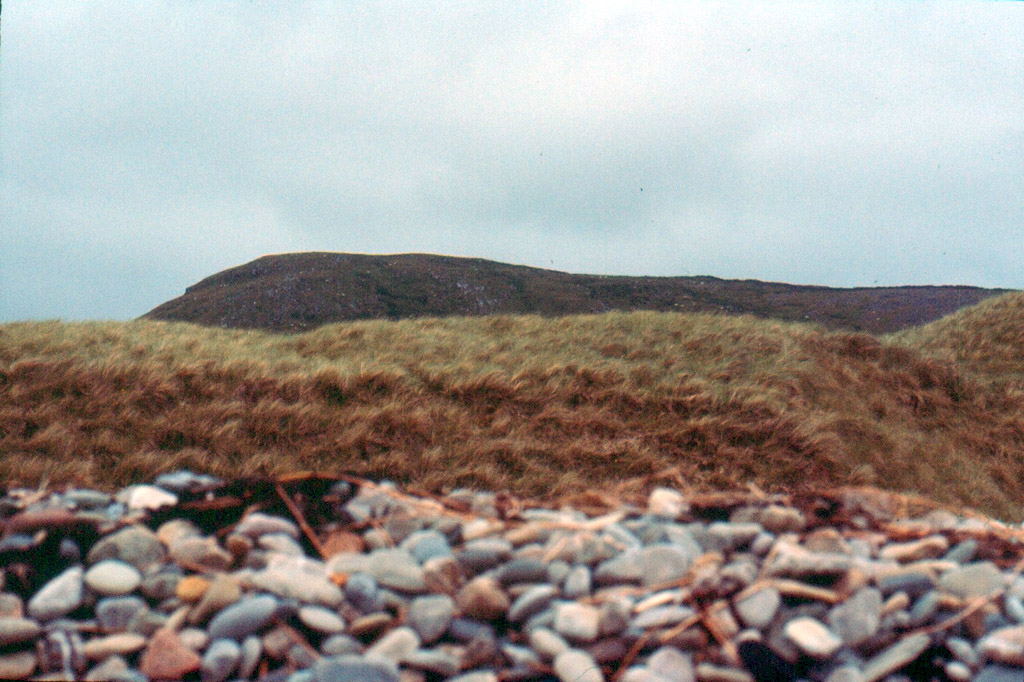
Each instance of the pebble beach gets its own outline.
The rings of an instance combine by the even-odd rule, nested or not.
[[[1024,531],[1021,526],[941,509],[911,515],[896,496],[855,489],[794,496],[747,493],[688,495],[670,488],[655,488],[644,503],[600,509],[536,506],[490,492],[456,490],[444,496],[413,495],[394,485],[346,478],[234,483],[182,470],[112,493],[91,490],[9,489],[0,500],[0,679],[103,680],[260,680],[283,682],[692,682],[863,682],[921,680],[1020,682],[1024,677]]]

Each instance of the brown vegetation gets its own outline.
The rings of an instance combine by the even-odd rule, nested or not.
[[[637,495],[656,483],[670,483],[694,489],[736,488],[751,484],[771,490],[868,483],[1014,519],[1024,518],[1024,395],[1019,384],[988,375],[991,368],[1022,367],[1019,340],[1024,294],[1012,294],[959,316],[963,337],[950,337],[943,324],[888,339],[744,317],[640,312],[546,319],[529,315],[342,323],[295,336],[233,331],[148,321],[125,323],[21,323],[0,325],[0,478],[10,484],[69,483],[115,487],[183,466],[224,476],[316,470],[386,478],[434,491],[460,486],[506,489],[527,497],[547,499],[595,490]],[[980,348],[984,339],[1006,350],[1004,362],[955,346],[967,339]]]
[[[709,277],[638,277],[573,274],[478,259],[419,254],[381,256],[314,252],[268,256],[219,272],[189,287],[184,294],[146,313],[146,319],[188,322],[215,327],[298,332],[341,321],[502,314],[558,316],[637,310],[749,314],[764,318],[817,323],[831,329],[885,333],[929,322],[1004,291],[962,286],[914,286],[845,289]]]

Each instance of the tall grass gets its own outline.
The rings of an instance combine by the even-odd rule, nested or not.
[[[434,491],[464,485],[505,489],[545,500],[594,489],[631,496],[663,481],[704,489],[756,485],[770,490],[869,483],[1015,519],[1024,518],[1024,396],[1010,384],[995,382],[990,373],[1021,373],[1021,356],[1012,354],[1013,324],[1002,321],[1022,301],[1012,296],[977,305],[978,317],[956,324],[973,329],[973,342],[998,345],[1001,360],[994,364],[990,353],[957,353],[942,344],[944,321],[888,339],[744,317],[640,312],[554,318],[511,316],[352,322],[293,336],[220,330],[175,323],[19,323],[0,326],[0,479],[12,484],[73,483],[113,487],[183,466],[225,476],[315,469],[389,478]]]

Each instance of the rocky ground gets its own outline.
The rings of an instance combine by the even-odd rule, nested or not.
[[[491,682],[519,680],[652,682],[809,680],[833,682],[920,680],[1017,681],[1024,679],[1024,531],[1019,527],[938,510],[910,519],[899,498],[856,489],[795,497],[748,494],[683,495],[667,488],[653,491],[645,505],[596,510],[534,508],[500,494],[457,490],[443,498],[415,497],[386,484],[327,478],[227,482],[179,471],[111,495],[89,490],[8,490],[0,502],[3,536],[0,542],[0,678],[116,680],[286,680],[290,682]]]

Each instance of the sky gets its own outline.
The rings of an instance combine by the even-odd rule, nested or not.
[[[300,0],[7,0],[0,20],[0,322],[35,319],[133,319],[217,271],[269,254],[304,251],[379,253],[423,252],[475,257],[581,273],[639,275],[698,275],[836,286],[951,284],[1024,288],[1024,2],[876,2],[320,2]]]

